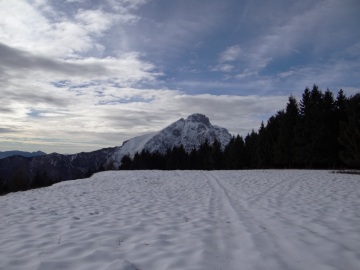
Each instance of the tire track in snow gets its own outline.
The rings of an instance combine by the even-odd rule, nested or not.
[[[249,205],[250,206],[255,204],[265,197],[266,197],[266,195],[270,193],[270,192],[274,190],[283,184],[287,181],[287,179],[283,179],[276,183],[271,185],[271,186],[264,191],[261,192],[253,195],[247,199],[247,201]]]
[[[282,207],[282,205],[286,202],[286,198],[288,197],[290,193],[298,184],[300,180],[298,179],[293,180],[289,180],[289,178],[287,178],[285,182],[284,180],[283,183],[286,183],[285,187],[282,189],[281,196],[280,194],[277,198],[276,196],[276,207],[278,208]]]
[[[216,182],[223,190],[234,210],[238,215],[240,220],[251,230],[256,247],[262,255],[258,260],[269,261],[261,266],[254,264],[254,269],[329,269],[357,269],[352,262],[359,259],[359,253],[343,244],[337,242],[321,233],[301,225],[296,221],[282,215],[281,210],[276,207],[271,208],[269,204],[269,198],[266,200],[259,200],[257,204],[249,204],[239,198],[238,193],[242,191],[237,188],[225,178],[218,179],[216,173],[211,173]],[[297,179],[289,181],[283,180],[276,184],[272,188],[279,197],[274,197],[276,201],[282,200],[285,205],[288,197],[286,191],[290,191],[298,184]],[[342,260],[338,261],[337,256],[349,258],[351,262]],[[263,201],[266,205],[258,204]],[[277,191],[275,186],[282,190]],[[319,247],[318,243],[323,243]],[[328,253],[323,251],[328,249]],[[265,230],[258,230],[262,228]]]
[[[209,199],[208,206],[209,220],[214,224],[212,241],[210,243],[211,246],[216,247],[211,249],[217,251],[214,253],[206,254],[205,261],[209,261],[215,257],[216,259],[216,264],[213,263],[211,266],[212,269],[230,269],[237,269],[236,266],[230,266],[232,260],[235,255],[232,252],[238,248],[238,243],[234,241],[235,237],[234,230],[232,230],[230,226],[234,221],[231,214],[227,213],[221,198],[218,191],[212,182],[214,181],[209,177],[208,172],[201,172],[205,177],[203,178],[207,179],[207,183],[211,191]]]
[[[289,195],[293,189],[297,188],[301,180],[296,178],[297,179],[292,179],[291,175],[286,174],[281,176],[285,178],[276,183],[272,185],[264,191],[247,198],[247,202],[248,206],[260,206],[266,209],[274,209],[275,206],[279,210],[286,202]],[[260,202],[265,199],[267,200],[267,206],[265,206]]]
[[[277,241],[274,237],[270,239],[269,232],[263,232],[266,228],[263,224],[255,222],[253,218],[244,207],[239,208],[239,205],[234,205],[234,201],[229,194],[228,190],[220,183],[225,180],[219,180],[212,172],[204,172],[209,184],[213,191],[213,195],[210,204],[210,208],[218,207],[217,211],[224,211],[226,217],[230,222],[227,230],[222,229],[215,235],[216,241],[219,246],[219,259],[224,263],[220,266],[224,266],[227,262],[227,267],[217,269],[293,269],[277,254],[273,253],[274,247],[278,250]],[[230,261],[226,262],[227,257]]]
[[[287,224],[305,231],[315,239],[319,239],[324,240],[334,245],[341,247],[341,249],[349,254],[352,254],[356,257],[360,258],[360,253],[355,251],[350,247],[345,244],[330,238],[326,235],[336,234],[337,232],[331,227],[331,223],[320,222],[316,223],[317,230],[312,229],[309,225],[305,224],[301,224],[298,220],[291,218],[291,215],[286,215],[283,213],[285,209],[281,209],[283,205],[285,205],[291,201],[291,197],[295,194],[290,194],[294,189],[298,189],[301,183],[306,183],[307,190],[303,187],[296,192],[299,193],[306,194],[310,189],[316,187],[316,185],[311,184],[315,181],[319,181],[318,179],[312,180],[314,179],[309,180],[305,177],[303,178],[299,178],[289,177],[285,175],[285,179],[280,182],[274,186],[272,190],[276,188],[276,195],[269,199],[273,199],[275,203],[274,205],[270,204],[267,207],[258,205],[257,206],[272,212],[276,214],[276,216],[282,223]],[[268,194],[271,190],[270,190],[265,194]]]
[[[247,253],[251,253],[256,254],[257,258],[253,257],[250,263],[246,263],[241,269],[271,269],[275,270],[284,269],[308,269],[307,264],[315,267],[312,269],[343,269],[338,267],[334,268],[332,265],[324,266],[321,261],[326,257],[319,260],[319,256],[323,257],[310,247],[311,243],[303,242],[300,236],[292,239],[291,237],[295,235],[284,233],[289,230],[293,232],[293,224],[282,222],[274,222],[273,217],[269,218],[268,211],[264,211],[262,207],[249,207],[245,202],[238,200],[236,190],[232,185],[228,183],[227,179],[219,179],[215,173],[210,172],[209,177],[217,190],[218,193],[222,194],[223,203],[228,206],[226,208],[235,213],[238,219],[239,228],[244,228],[251,237],[252,244]],[[237,261],[238,267],[242,265],[242,260]],[[240,231],[238,239],[242,240],[242,234]],[[334,261],[332,264],[337,265]]]

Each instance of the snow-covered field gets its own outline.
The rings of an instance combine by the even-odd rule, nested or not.
[[[274,269],[278,270],[301,269],[360,269],[360,177],[355,175],[333,174],[326,171],[215,171],[211,172],[197,171],[120,171],[99,173],[88,179],[64,182],[47,188],[15,193],[0,197],[0,270],[29,269],[54,270],[58,269],[95,270],[104,269],[108,270],[215,269]]]

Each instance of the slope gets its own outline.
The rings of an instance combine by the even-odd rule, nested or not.
[[[224,128],[212,125],[209,120],[209,118],[204,115],[196,113],[191,115],[185,119],[182,118],[158,132],[137,137],[129,140],[120,147],[118,147],[114,154],[107,163],[114,163],[116,168],[120,165],[122,157],[125,155],[133,156],[137,152],[141,152],[142,150],[146,150],[150,152],[156,152],[165,153],[167,149],[171,149],[177,146],[183,145],[185,150],[189,153],[193,148],[198,149],[206,140],[211,144],[216,140],[218,140],[223,148],[230,142],[231,134]]]
[[[360,183],[357,176],[334,174],[324,171],[272,171],[166,171],[124,171],[99,173],[88,179],[60,183],[51,187],[6,195],[0,198],[2,217],[0,221],[0,233],[2,237],[0,248],[0,269],[23,269],[42,270],[46,269],[115,270],[216,269],[267,269],[271,270],[334,269],[356,270],[360,264],[360,201]]]

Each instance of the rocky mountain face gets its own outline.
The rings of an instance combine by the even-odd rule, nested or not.
[[[118,169],[121,163],[121,159],[125,155],[133,156],[137,152],[146,151],[165,153],[167,149],[182,145],[188,153],[193,149],[198,149],[206,140],[211,144],[217,139],[223,148],[229,143],[231,136],[226,129],[212,125],[207,117],[201,114],[194,114],[185,119],[182,118],[162,130],[158,132],[137,137],[124,142],[122,146],[103,149],[87,153],[80,153],[72,155],[64,155],[55,153],[46,155],[32,157],[16,156],[11,156],[6,158],[0,159],[0,194],[11,191],[22,190],[35,187],[47,185],[62,181],[89,177],[92,173],[109,169]]]
[[[121,160],[124,155],[128,155],[132,156],[137,152],[141,152],[142,150],[146,150],[150,152],[156,152],[165,153],[167,149],[170,149],[183,145],[186,152],[191,152],[194,148],[198,149],[202,143],[203,143],[207,140],[211,145],[216,140],[218,140],[223,148],[231,141],[231,134],[224,128],[212,125],[207,117],[201,114],[194,114],[185,119],[182,118],[167,127],[156,133],[142,136],[134,138],[126,142],[120,147],[119,146],[109,161],[119,167]]]
[[[104,166],[106,162],[113,153],[115,148],[109,148],[87,153],[80,153],[72,155],[65,155],[54,153],[46,155],[33,157],[26,157],[18,155],[0,159],[0,194],[9,192],[50,185],[57,182],[82,178],[89,177],[92,173],[108,169]]]
[[[210,121],[205,115],[199,114],[194,114],[185,119],[181,119],[161,131],[152,138],[143,147],[151,152],[159,151],[161,153],[165,153],[167,149],[182,145],[184,146],[185,151],[189,152],[194,149],[198,149],[201,144],[207,140],[211,144],[217,139],[221,144],[223,148],[229,143],[231,136],[226,129],[211,125]]]

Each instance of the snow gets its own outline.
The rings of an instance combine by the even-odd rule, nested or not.
[[[223,150],[231,139],[231,134],[224,128],[211,125],[209,118],[202,114],[195,113],[184,119],[182,118],[156,133],[148,134],[130,139],[117,149],[107,162],[107,164],[113,163],[114,167],[118,168],[121,163],[121,159],[126,155],[134,156],[136,152],[140,152],[144,149],[152,153],[157,151],[164,154],[169,149],[182,145],[187,152],[191,152],[194,148],[198,149],[207,139],[209,143],[213,143],[217,139],[220,143]]]
[[[147,143],[144,147],[151,152],[157,151],[161,153],[165,153],[167,149],[171,149],[175,146],[183,145],[185,151],[190,152],[195,148],[198,149],[202,143],[206,140],[211,144],[217,139],[220,143],[223,150],[231,139],[231,134],[226,129],[211,125],[209,118],[201,114],[194,114],[189,116],[186,120],[182,118],[176,122],[165,128],[150,140]]]
[[[151,134],[147,134],[133,138],[125,142],[122,146],[118,147],[108,162],[113,162],[117,168],[121,163],[121,159],[126,155],[130,155],[132,158],[138,151],[139,153],[143,150],[146,143],[158,133],[149,133]]]
[[[95,174],[92,178],[59,183],[51,187],[10,194],[0,197],[1,216],[0,223],[0,269],[25,269],[134,270],[189,269],[274,269],[278,270],[299,269],[360,269],[360,178],[355,175],[334,174],[326,171],[287,171],[265,170],[259,171],[116,171]]]

